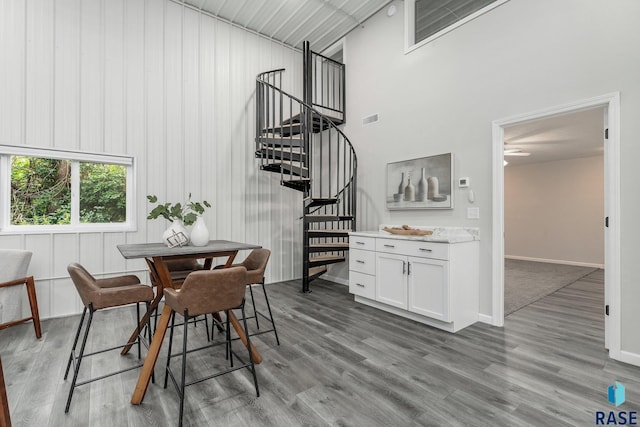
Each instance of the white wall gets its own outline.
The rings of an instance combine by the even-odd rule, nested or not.
[[[640,78],[640,36],[636,21],[640,13],[640,1],[620,0],[613,3],[596,0],[512,0],[406,56],[403,52],[403,1],[394,2],[400,13],[388,18],[385,9],[347,36],[345,51],[347,67],[347,123],[345,131],[354,144],[359,157],[360,215],[359,229],[374,229],[380,223],[479,226],[481,231],[480,290],[480,312],[490,317],[492,312],[492,121],[614,92],[621,92],[621,286],[622,314],[621,349],[640,355],[640,337],[634,329],[640,321],[640,289],[637,285],[640,269],[637,259],[640,249],[640,205],[636,185],[640,178],[637,162],[640,156]],[[467,192],[457,189],[454,211],[387,211],[384,204],[385,166],[387,162],[419,157],[451,151],[456,157],[456,177],[469,176],[480,213],[480,220],[466,220]],[[379,113],[380,122],[363,127],[360,119],[372,113]]]
[[[505,256],[516,258],[600,267],[604,267],[604,156],[589,157],[521,165],[509,165],[504,168],[504,216]]]
[[[41,317],[53,317],[79,312],[81,305],[66,271],[67,264],[77,260],[97,275],[136,271],[143,280],[148,280],[143,260],[125,261],[115,247],[119,243],[157,242],[167,225],[164,220],[147,221],[146,194],[157,194],[161,200],[182,201],[190,191],[195,200],[208,199],[214,206],[204,216],[213,238],[243,241],[262,245],[273,251],[266,281],[271,282],[300,277],[301,229],[298,219],[302,203],[300,193],[280,187],[278,179],[258,170],[253,154],[255,74],[271,69],[286,66],[285,87],[301,87],[301,55],[286,47],[165,0],[0,0],[0,144],[20,144],[132,155],[137,161],[137,232],[125,233],[39,234],[0,236],[0,248],[24,248],[34,252],[29,272],[36,277]]]

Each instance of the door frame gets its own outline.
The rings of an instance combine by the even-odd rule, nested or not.
[[[621,356],[620,345],[621,318],[620,311],[621,304],[620,297],[620,125],[620,92],[615,92],[603,95],[492,121],[493,196],[492,253],[493,260],[492,271],[493,282],[492,289],[492,324],[496,326],[504,326],[504,150],[504,128],[512,125],[597,107],[605,107],[605,129],[608,129],[608,140],[603,137],[604,143],[605,217],[609,217],[609,227],[605,229],[605,304],[609,305],[610,316],[605,316],[605,343],[611,357],[619,360]]]

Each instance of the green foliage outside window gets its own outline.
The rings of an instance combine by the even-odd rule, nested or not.
[[[121,165],[89,163],[80,163],[80,223],[119,223],[126,222],[126,167]]]
[[[13,156],[11,160],[11,224],[16,225],[70,224],[71,216],[71,171],[70,162],[62,160],[17,156]]]
[[[11,225],[40,225],[71,224],[71,161],[21,156],[12,156],[11,161]],[[79,201],[80,223],[126,223],[126,181],[127,167],[120,165],[93,163],[80,163],[80,194]]]

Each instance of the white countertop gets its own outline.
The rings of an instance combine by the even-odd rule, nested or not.
[[[430,242],[443,243],[461,243],[479,240],[479,229],[470,227],[453,227],[431,226],[409,226],[414,229],[429,230],[433,231],[432,235],[400,235],[388,233],[382,229],[386,227],[391,228],[398,228],[402,225],[392,225],[384,224],[379,226],[379,230],[352,232],[348,234],[355,236],[381,238],[379,237],[402,240],[409,240]]]

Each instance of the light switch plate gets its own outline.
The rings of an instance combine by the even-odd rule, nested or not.
[[[467,210],[467,218],[470,219],[479,219],[479,208],[477,207],[468,207]]]

